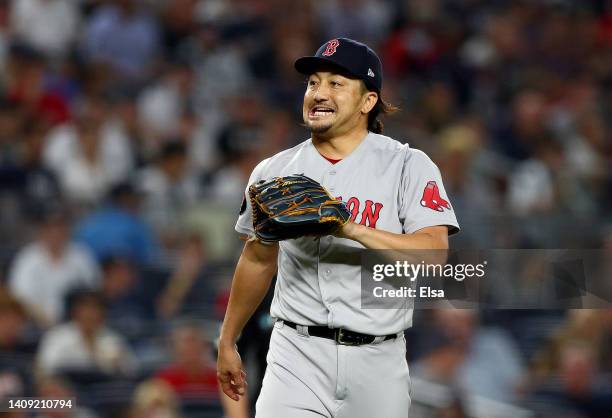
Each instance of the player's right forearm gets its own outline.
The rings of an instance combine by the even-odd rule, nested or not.
[[[278,252],[278,246],[265,246],[255,241],[251,241],[246,244],[238,262],[234,276],[228,305],[220,337],[220,345],[234,345],[240,333],[266,294],[277,267],[276,260]]]

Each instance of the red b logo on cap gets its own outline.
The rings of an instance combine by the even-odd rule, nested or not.
[[[328,42],[325,50],[322,55],[325,56],[329,56],[333,55],[336,51],[336,49],[339,45],[339,41],[337,39],[333,39]]]

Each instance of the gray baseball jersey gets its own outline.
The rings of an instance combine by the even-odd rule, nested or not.
[[[458,223],[446,195],[438,168],[426,154],[390,138],[370,132],[358,147],[349,155],[334,165],[318,152],[310,139],[263,161],[256,166],[249,180],[249,184],[274,177],[295,174],[303,174],[321,183],[334,195],[345,201],[354,221],[369,227],[396,233],[412,233],[428,226],[447,225],[451,234],[459,230]],[[381,335],[397,333],[412,326],[412,309],[361,310],[360,252],[364,247],[356,241],[329,236],[319,238],[307,237],[280,242],[277,281],[271,311],[273,317],[304,325],[326,325],[332,328],[341,327],[366,334]],[[249,199],[245,198],[235,229],[241,234],[253,236],[252,214]]]

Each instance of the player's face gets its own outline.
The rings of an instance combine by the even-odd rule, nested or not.
[[[367,93],[362,88],[361,81],[330,72],[317,72],[309,76],[303,104],[303,118],[306,126],[315,134],[326,137],[332,137],[347,133],[363,124],[367,117],[368,106],[363,107],[367,101]]]

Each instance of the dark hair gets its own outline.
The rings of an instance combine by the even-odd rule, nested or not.
[[[132,197],[141,195],[141,193],[132,181],[128,180],[125,180],[111,187],[108,193],[108,199],[112,202],[117,203],[126,197]]]
[[[111,254],[103,258],[100,262],[100,266],[104,272],[108,271],[112,267],[123,265],[128,265],[133,266],[133,261],[128,255],[124,254]]]
[[[30,220],[34,223],[39,226],[63,224],[70,224],[72,218],[70,209],[62,201],[53,200],[43,205],[39,206],[30,213]]]
[[[377,92],[378,94],[378,99],[375,105],[369,113],[368,118],[367,129],[372,132],[378,134],[382,133],[384,129],[384,125],[380,118],[381,115],[389,115],[397,112],[399,108],[387,102],[382,98],[381,94]],[[370,89],[362,82],[362,87],[363,91],[375,91]]]
[[[90,306],[93,304],[101,308],[101,310],[106,310],[107,302],[102,292],[100,291],[81,287],[77,287],[69,290],[64,299],[65,308],[65,319],[72,318],[76,307],[84,305]]]
[[[184,142],[180,139],[174,139],[174,138],[163,144],[163,145],[159,153],[159,159],[164,160],[169,158],[178,157],[182,157],[187,155],[187,148]]]

